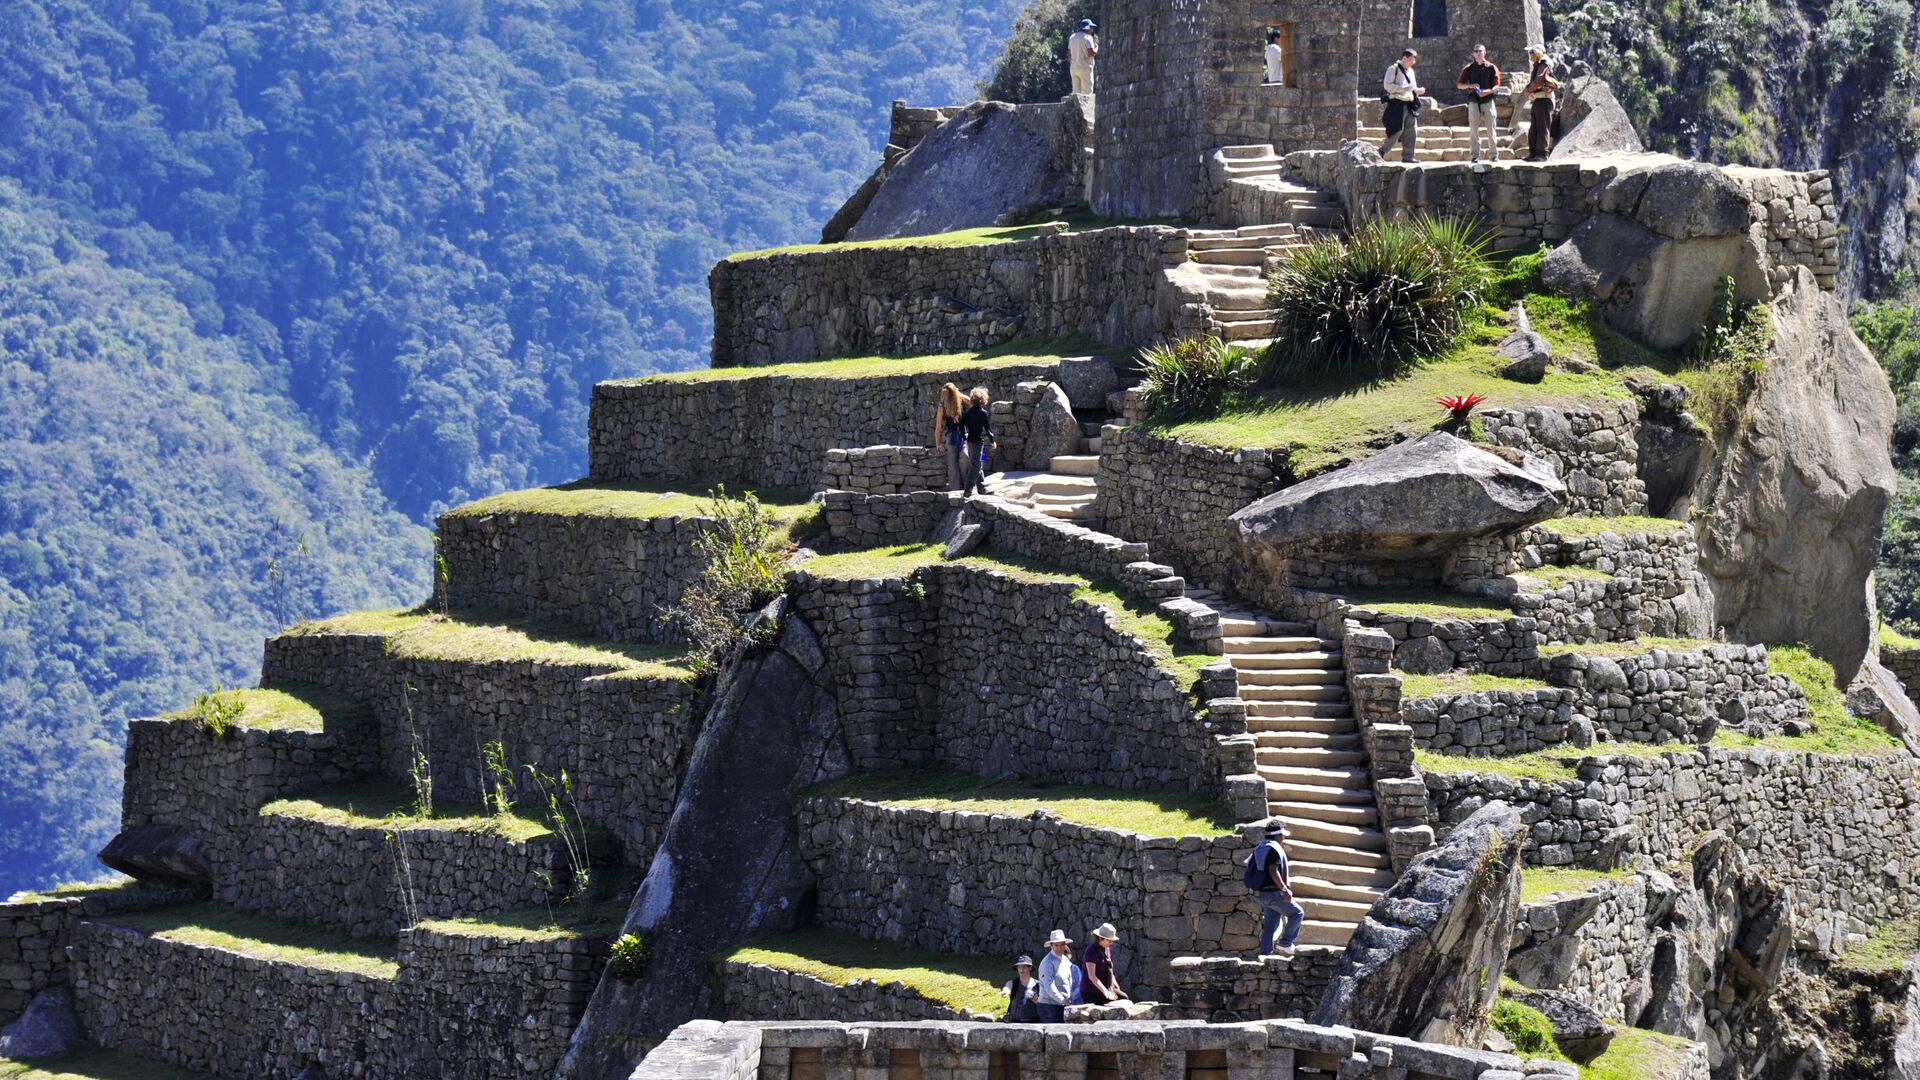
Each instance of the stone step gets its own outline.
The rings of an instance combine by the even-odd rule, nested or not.
[[[1357,923],[1330,922],[1310,918],[1303,922],[1300,932],[1296,940],[1296,945],[1333,947],[1340,948],[1347,946],[1357,929]]]
[[[1225,288],[1249,288],[1257,285],[1264,288],[1265,277],[1263,267],[1254,265],[1235,265],[1209,264],[1198,266],[1200,272],[1212,287]]]
[[[1098,521],[1100,516],[1096,507],[1090,503],[1082,505],[1069,507],[1063,506],[1046,506],[1036,507],[1041,513],[1058,520],[1075,522]]]
[[[1240,687],[1240,696],[1249,702],[1273,702],[1334,703],[1347,701],[1348,694],[1344,684],[1305,684],[1273,686],[1269,685],[1247,685],[1243,683]]]
[[[1268,781],[1266,785],[1269,804],[1299,802],[1346,805],[1375,806],[1375,797],[1371,788],[1347,788],[1319,785]]]
[[[1204,265],[1223,265],[1264,266],[1269,254],[1264,246],[1252,245],[1190,251],[1190,261]]]
[[[1252,158],[1270,157],[1275,155],[1274,147],[1270,144],[1243,144],[1220,147],[1217,151],[1228,161],[1245,160]]]
[[[1303,875],[1301,863],[1291,863],[1290,868],[1291,883],[1297,898],[1315,898],[1357,904],[1370,908],[1385,891],[1385,886],[1330,881]],[[1387,886],[1391,884],[1391,875],[1387,875]]]
[[[1311,625],[1306,623],[1284,620],[1253,611],[1233,609],[1222,607],[1220,612],[1223,619],[1233,619],[1256,623],[1262,628],[1260,632],[1237,636],[1309,636],[1313,633]]]
[[[1264,700],[1251,700],[1247,705],[1250,731],[1254,720],[1341,720],[1353,722],[1350,702],[1311,702]]]
[[[1287,820],[1291,835],[1287,845],[1306,844],[1323,845],[1328,848],[1367,853],[1386,851],[1386,836],[1378,829],[1370,826],[1341,824],[1314,819]]]
[[[1256,745],[1256,759],[1259,766],[1322,769],[1356,767],[1364,767],[1366,762],[1365,754],[1358,750],[1336,750],[1317,747],[1263,747]]]
[[[1339,865],[1378,869],[1391,870],[1391,861],[1385,850],[1385,839],[1383,835],[1379,839],[1379,850],[1369,850],[1330,845],[1296,839],[1286,841],[1290,857],[1320,865]]]
[[[1096,495],[1090,494],[1036,494],[1029,496],[1029,503],[1036,508],[1056,507],[1071,508],[1088,505],[1098,500]]]
[[[1057,474],[1073,476],[1097,476],[1100,457],[1089,455],[1064,455],[1053,457],[1050,462],[1050,471]]]
[[[1297,652],[1269,654],[1236,654],[1229,658],[1236,671],[1251,672],[1300,668],[1337,668],[1342,662],[1342,654],[1338,651],[1305,650]]]
[[[1098,477],[1091,477],[1040,474],[1025,483],[1026,490],[1034,494],[1061,495],[1093,495],[1097,493]]]
[[[1263,715],[1260,710],[1284,707],[1281,702],[1249,704],[1247,725],[1249,732],[1258,735],[1269,733],[1286,733],[1340,735],[1358,734],[1357,722],[1348,710],[1339,715],[1324,716],[1280,714]]]
[[[1239,679],[1241,687],[1256,686],[1321,686],[1344,685],[1344,671],[1339,669],[1315,668],[1302,667],[1289,669],[1251,670],[1240,673]]]
[[[1363,866],[1347,863],[1326,863],[1313,860],[1304,853],[1294,853],[1289,843],[1290,871],[1296,881],[1305,878],[1333,885],[1384,891],[1392,886],[1396,879],[1392,872],[1390,862],[1384,867]]]
[[[1265,731],[1254,734],[1256,749],[1269,748],[1313,748],[1335,751],[1364,750],[1363,741],[1358,733],[1334,733],[1310,731]]]
[[[1338,643],[1311,636],[1273,635],[1240,637],[1225,637],[1222,642],[1226,653],[1233,655],[1245,655],[1334,651],[1339,649]]]
[[[1366,768],[1355,766],[1316,768],[1293,766],[1269,766],[1262,764],[1256,767],[1259,775],[1268,782],[1292,785],[1326,787],[1361,791],[1371,797],[1370,777]]]
[[[1273,319],[1270,314],[1265,319],[1219,319],[1219,336],[1225,340],[1250,346],[1257,341],[1268,341],[1271,337],[1273,326]]]
[[[1308,921],[1322,921],[1330,924],[1338,922],[1357,925],[1372,907],[1373,900],[1357,900],[1307,895],[1296,886],[1294,890],[1295,899],[1305,909]]]
[[[1090,438],[1083,438],[1082,448],[1085,453],[1096,456],[1099,455],[1103,447],[1103,439],[1099,437],[1092,437]]]
[[[1290,825],[1300,821],[1313,821],[1359,827],[1378,827],[1379,817],[1377,809],[1369,805],[1351,805],[1305,802],[1280,802],[1269,803],[1268,812],[1270,816],[1282,818]]]
[[[1295,203],[1290,206],[1290,215],[1293,221],[1303,224],[1332,228],[1338,227],[1344,219],[1344,212],[1338,204],[1318,204],[1306,205]]]

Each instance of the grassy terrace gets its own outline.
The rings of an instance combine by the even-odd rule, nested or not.
[[[88,1047],[54,1057],[25,1062],[0,1057],[0,1080],[200,1080],[210,1075],[190,1071],[163,1063],[96,1047]]]
[[[1355,588],[1339,590],[1337,594],[1355,605],[1384,614],[1410,616],[1432,620],[1455,619],[1470,621],[1507,619],[1514,614],[1508,605],[1492,598],[1437,590]]]
[[[365,829],[437,829],[491,834],[516,842],[527,842],[553,835],[545,823],[517,814],[489,815],[479,808],[444,805],[436,799],[433,817],[418,816],[411,787],[399,780],[382,777],[307,793],[304,797],[272,801],[261,808],[260,815],[305,819],[334,827]]]
[[[1133,219],[1110,218],[1082,212],[1054,215],[1051,219],[1020,226],[989,226],[932,234],[866,241],[850,241],[833,244],[807,244],[737,253],[729,256],[728,262],[778,255],[868,249],[947,248],[981,246],[1030,240],[1058,232],[1077,233],[1124,226],[1177,225],[1179,221],[1169,218]]]
[[[839,987],[870,980],[883,986],[899,982],[929,1000],[953,1008],[999,1016],[1006,1004],[998,988],[1014,975],[1010,961],[938,952],[899,944],[872,941],[844,932],[815,927],[787,933],[762,936],[738,948],[715,955],[716,960],[745,964],[759,964],[785,971],[808,975]]]
[[[907,770],[858,774],[817,786],[801,796],[808,799],[851,799],[902,808],[969,812],[1023,818],[1040,809],[1050,810],[1066,822],[1129,832],[1151,837],[1217,836],[1233,832],[1235,827],[1227,808],[1207,796],[1188,793],[1151,793],[1096,787],[1047,786],[989,780],[948,770]]]
[[[722,367],[653,375],[642,378],[610,381],[609,385],[630,385],[644,383],[703,383],[779,377],[830,379],[840,381],[951,373],[990,375],[997,370],[1056,361],[1065,356],[1082,356],[1102,351],[1103,346],[1084,336],[1048,340],[1022,339],[982,352],[903,357],[845,357],[759,366]]]
[[[237,723],[244,728],[273,731],[322,732],[330,720],[336,726],[365,722],[371,718],[370,708],[363,702],[318,687],[289,685],[277,688],[237,689],[221,692],[230,700],[237,700],[243,708]],[[184,709],[165,715],[168,720],[190,720],[194,718],[192,709]]]
[[[1121,631],[1141,641],[1163,669],[1191,681],[1202,669],[1220,660],[1177,640],[1174,626],[1150,605],[1121,596],[1111,581],[1055,569],[1038,562],[1014,557],[978,555],[956,560],[952,564],[1002,572],[1023,581],[1068,583],[1078,586],[1072,598],[1105,608]],[[832,580],[905,579],[924,567],[944,562],[941,544],[910,544],[825,555],[802,564],[799,568],[819,578]]]
[[[1626,880],[1632,873],[1626,870],[1603,871],[1568,868],[1542,868],[1526,867],[1522,873],[1522,904],[1537,903],[1553,897],[1577,895],[1590,892],[1605,883]]]
[[[1407,699],[1454,696],[1468,693],[1498,691],[1526,692],[1553,689],[1550,684],[1537,680],[1455,671],[1437,675],[1403,674],[1403,697]]]
[[[1920,651],[1920,640],[1902,633],[1889,626],[1883,624],[1879,631],[1879,640],[1882,648],[1898,651]]]
[[[1879,973],[1893,973],[1902,969],[1908,959],[1920,951],[1920,920],[1906,919],[1879,925],[1865,942],[1847,948],[1838,959],[1838,965],[1855,970]]]
[[[1540,656],[1547,657],[1577,654],[1586,656],[1619,657],[1645,655],[1657,648],[1675,652],[1693,652],[1713,646],[1715,642],[1699,639],[1644,637],[1633,641],[1622,642],[1566,643],[1542,646],[1539,650]]]
[[[1612,580],[1613,575],[1587,567],[1579,566],[1547,566],[1529,570],[1521,571],[1518,576],[1525,576],[1543,581],[1551,588],[1557,588],[1574,582],[1585,581],[1598,581],[1602,582]]]
[[[1599,516],[1572,516],[1554,519],[1541,523],[1538,527],[1568,539],[1586,539],[1608,534],[1624,535],[1690,532],[1691,528],[1688,523],[1680,520],[1633,515],[1607,517]]]
[[[533,662],[603,668],[613,675],[623,677],[685,680],[693,675],[681,661],[685,651],[678,647],[583,640],[530,620],[468,612],[455,619],[417,609],[359,613],[304,623],[285,631],[287,636],[338,634],[373,634],[387,637],[387,653],[395,658],[473,663]]]
[[[307,967],[391,979],[397,976],[396,944],[390,939],[356,939],[338,930],[276,920],[264,916],[232,910],[210,901],[155,911],[115,915],[98,921],[143,932],[157,939],[196,946],[223,949],[261,959],[285,962]]]
[[[573,938],[590,938],[609,941],[618,935],[639,880],[632,869],[596,870],[598,897],[585,902],[525,906],[490,916],[422,921],[418,928],[452,936],[488,938],[509,941],[546,941]]]
[[[620,486],[600,486],[586,480],[565,485],[504,493],[458,507],[442,516],[450,518],[474,518],[502,514],[520,514],[641,520],[670,517],[688,518],[710,516],[712,495],[721,485],[685,484],[686,491]],[[810,492],[791,490],[754,490],[723,488],[730,495],[753,494],[769,517],[791,532],[819,514]]]

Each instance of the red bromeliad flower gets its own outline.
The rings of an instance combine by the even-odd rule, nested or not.
[[[1464,420],[1475,408],[1487,399],[1482,395],[1471,394],[1467,395],[1451,395],[1438,398],[1437,403],[1450,412],[1454,420]]]

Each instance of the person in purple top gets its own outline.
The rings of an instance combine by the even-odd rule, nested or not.
[[[1082,966],[1087,978],[1083,987],[1083,996],[1087,1004],[1109,1004],[1128,999],[1126,992],[1119,987],[1114,970],[1111,948],[1118,939],[1117,929],[1110,923],[1103,923],[1092,931],[1093,940],[1083,951]]]

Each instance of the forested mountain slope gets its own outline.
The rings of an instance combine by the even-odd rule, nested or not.
[[[494,491],[579,476],[589,389],[600,379],[704,364],[710,329],[705,273],[725,252],[805,240],[873,166],[890,99],[967,100],[1011,22],[1016,0],[957,6],[910,0],[770,4],[672,0],[0,0],[0,581],[0,892],[90,871],[90,853],[112,833],[123,720],[253,675],[263,632],[297,616],[417,600],[426,588],[426,522],[438,507]]]

